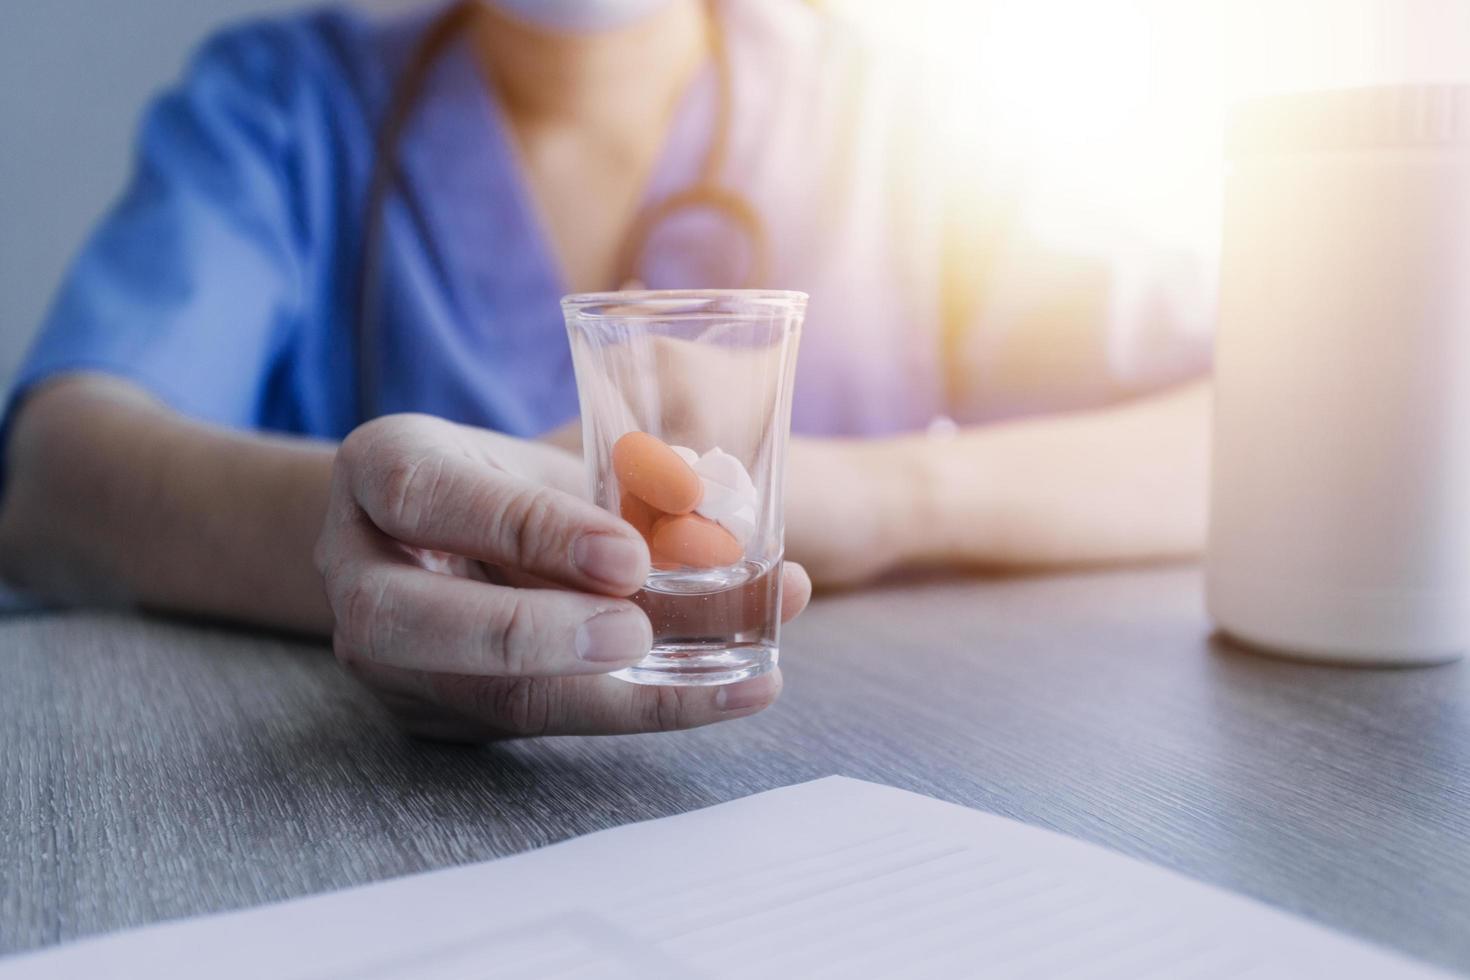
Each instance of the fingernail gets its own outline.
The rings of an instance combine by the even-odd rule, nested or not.
[[[772,685],[768,677],[763,676],[720,687],[716,694],[715,701],[717,709],[723,711],[735,711],[763,705],[771,700],[773,695]]]
[[[573,547],[572,559],[575,566],[585,574],[606,584],[620,588],[635,588],[641,584],[645,569],[646,560],[644,548],[640,542],[619,535],[599,533],[585,535],[577,539]]]
[[[582,660],[601,663],[637,661],[651,649],[651,631],[646,616],[637,610],[620,611],[616,610],[597,614],[580,625],[575,636],[576,652]]]

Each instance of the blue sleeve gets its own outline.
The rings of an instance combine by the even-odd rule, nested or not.
[[[132,181],[74,262],[7,399],[0,425],[0,450],[15,409],[26,392],[48,378],[79,371],[105,372],[139,384],[179,411],[204,420],[236,426],[259,425],[269,374],[302,320],[305,238],[302,202],[292,186],[294,141],[309,136],[292,124],[293,85],[287,37],[268,27],[238,30],[211,42],[196,58],[181,85],[157,100],[144,118]]]

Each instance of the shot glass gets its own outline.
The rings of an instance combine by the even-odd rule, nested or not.
[[[750,290],[679,290],[580,294],[562,299],[580,398],[584,452],[592,500],[631,523],[648,541],[653,566],[644,587],[633,598],[650,617],[654,640],[650,654],[641,662],[614,675],[638,684],[719,686],[771,671],[779,657],[779,612],[783,534],[782,491],[796,355],[807,296],[798,292]]]

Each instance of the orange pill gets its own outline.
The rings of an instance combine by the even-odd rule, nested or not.
[[[697,473],[664,442],[647,433],[635,431],[622,435],[613,446],[612,457],[614,472],[622,488],[657,510],[666,514],[685,515],[699,505],[703,492],[703,485]]]
[[[646,539],[651,539],[654,524],[665,515],[625,489],[621,495],[620,502],[620,513],[623,519],[633,526]]]
[[[743,550],[738,540],[728,531],[716,523],[700,516],[691,514],[661,518],[654,526],[650,545],[653,562],[659,567],[678,566],[697,568],[710,568],[735,564],[743,558]]]

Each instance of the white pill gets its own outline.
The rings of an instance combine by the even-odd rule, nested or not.
[[[748,545],[755,531],[755,510],[753,505],[745,504],[733,512],[719,518],[717,522],[728,531],[744,546]]]
[[[697,513],[718,523],[745,545],[753,535],[755,527],[755,507],[758,495],[754,483],[738,458],[716,447],[706,453],[693,465],[702,482],[704,491]]]
[[[716,483],[733,491],[746,500],[753,504],[757,495],[754,483],[739,459],[716,446],[703,455],[692,467],[708,483]]]

